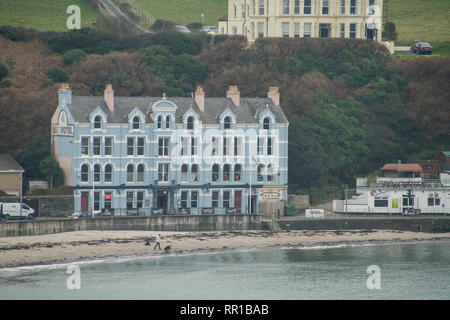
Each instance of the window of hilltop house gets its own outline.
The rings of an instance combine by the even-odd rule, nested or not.
[[[105,137],[104,152],[105,155],[112,155],[113,139],[112,137]]]
[[[101,137],[94,137],[93,140],[93,154],[96,155],[100,155],[101,153]]]
[[[374,207],[388,207],[388,198],[386,197],[375,197],[374,202]]]
[[[434,206],[434,198],[428,198],[428,206]]]
[[[191,167],[191,181],[193,182],[197,182],[198,180],[198,166],[197,164],[193,164]]]
[[[287,36],[288,38],[290,34],[289,32],[290,24],[288,23],[282,23],[282,36],[286,38]]]
[[[217,137],[212,137],[212,144],[211,155],[213,156],[218,155],[219,151],[219,138]]]
[[[435,198],[435,206],[439,206],[440,204],[440,198]]]
[[[89,137],[82,137],[81,140],[81,155],[89,155]]]
[[[350,38],[356,38],[356,25],[355,23],[351,23],[350,25],[349,34]]]
[[[89,178],[89,165],[87,164],[83,164],[81,167],[81,182],[88,182]]]
[[[137,182],[144,182],[144,178],[145,166],[144,164],[139,164],[137,168]]]
[[[340,38],[345,38],[345,25],[344,23],[340,23]]]
[[[94,167],[94,182],[100,182],[101,172],[101,166],[99,164],[95,164]]]
[[[259,38],[263,38],[264,36],[264,23],[258,23],[258,36]]]
[[[191,156],[199,155],[198,154],[198,138],[196,137],[191,137]]]
[[[231,137],[223,137],[223,156],[230,156],[231,154]]]
[[[413,206],[414,204],[414,198],[410,198],[410,199],[407,197],[403,197],[402,202],[403,200],[403,205],[404,207]]]
[[[283,0],[283,14],[289,14],[290,8],[289,9],[290,0]]]
[[[270,129],[270,119],[271,118],[267,117],[265,119],[264,117],[263,124],[263,129],[268,129],[266,130]]]
[[[212,181],[214,182],[218,181],[219,177],[219,166],[218,164],[214,164],[212,167]]]
[[[126,203],[127,209],[132,209],[133,207],[134,196],[134,192],[132,191],[127,191],[126,196]]]
[[[345,14],[346,10],[346,0],[340,0],[340,12],[341,14]]]
[[[311,14],[311,0],[304,0],[304,9],[303,13],[306,14]]]
[[[357,11],[357,0],[350,0],[350,14],[355,15]]]
[[[322,14],[327,15],[329,12],[329,0],[322,0]]]
[[[259,0],[259,15],[264,15],[264,1],[266,0]]]
[[[319,36],[323,38],[329,38],[331,35],[331,24],[326,23],[323,23],[319,24]]]
[[[295,0],[294,5],[294,14],[300,14],[300,0]]]
[[[375,6],[375,0],[369,0],[369,4],[368,13],[370,15],[374,15],[375,13],[374,4]]]
[[[242,15],[242,19],[245,19],[245,5],[242,5],[241,8]]]
[[[300,36],[300,23],[294,23],[294,38],[299,38]]]
[[[242,168],[241,164],[235,164],[234,169],[234,181],[241,181]]]
[[[264,139],[265,141],[264,137],[258,137],[257,140],[257,154],[260,155],[264,155]]]
[[[107,182],[112,182],[112,166],[111,164],[107,164],[106,166],[105,164],[104,175],[104,181]]]
[[[304,23],[304,37],[311,37],[311,23]]]
[[[257,0],[252,0],[252,14],[255,15],[256,15],[256,2],[255,1]]]

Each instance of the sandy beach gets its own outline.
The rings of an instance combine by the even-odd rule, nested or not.
[[[15,237],[0,238],[0,268],[44,264],[81,261],[80,260],[128,256],[132,255],[167,254],[164,250],[154,250],[156,234],[161,233],[161,249],[171,245],[169,253],[173,254],[209,250],[223,250],[255,248],[279,246],[306,247],[321,245],[344,244],[359,244],[379,242],[405,242],[439,240],[450,240],[450,233],[425,233],[402,231],[378,230],[351,230],[347,231],[301,231],[281,232],[277,233],[268,231],[232,231],[210,232],[166,232],[144,231],[80,231],[37,236]],[[144,244],[150,241],[150,245]]]

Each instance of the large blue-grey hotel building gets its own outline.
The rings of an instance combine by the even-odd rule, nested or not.
[[[287,196],[288,166],[288,121],[280,106],[280,95],[277,87],[270,87],[266,98],[241,98],[237,86],[230,86],[225,97],[206,97],[202,88],[198,86],[192,98],[146,97],[115,97],[111,85],[107,85],[103,96],[74,96],[68,85],[62,85],[59,91],[59,102],[52,119],[52,151],[65,173],[65,184],[73,187],[75,211],[105,211],[120,215],[137,213],[141,215],[190,213],[195,214],[251,213],[276,214],[280,209],[282,215]]]

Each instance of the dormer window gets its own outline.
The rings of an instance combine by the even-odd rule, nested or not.
[[[101,129],[102,125],[102,117],[100,115],[96,115],[98,116],[95,116],[94,121],[94,128],[97,129]]]
[[[140,129],[140,120],[139,116],[135,116],[133,119],[133,126],[132,124],[133,129],[137,129],[136,130]]]
[[[270,119],[271,118],[267,117],[265,119],[264,117],[263,124],[263,129],[270,129]]]
[[[194,118],[193,116],[189,116],[187,119],[187,130],[194,130]]]
[[[228,116],[224,118],[224,127],[225,131],[227,129],[231,129],[231,118],[232,117]]]
[[[170,129],[170,119],[171,119],[170,115],[167,115],[166,118],[166,123],[165,125],[166,129]]]
[[[159,115],[157,118],[157,128],[160,129],[162,128],[162,115]]]

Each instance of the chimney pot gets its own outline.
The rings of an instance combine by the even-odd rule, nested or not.
[[[240,104],[240,92],[237,87],[238,86],[229,86],[229,88],[227,92],[227,98],[233,99],[232,100],[235,106],[239,106]]]
[[[107,106],[110,111],[113,112],[114,110],[114,92],[111,84],[107,84],[104,93],[104,99]]]
[[[195,101],[199,109],[203,112],[204,112],[205,108],[205,94],[201,86],[197,86],[195,93]]]

